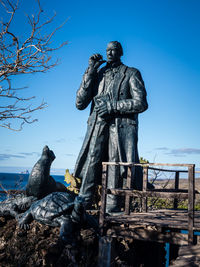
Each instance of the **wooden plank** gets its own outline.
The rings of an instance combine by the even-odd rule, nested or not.
[[[172,263],[173,264],[169,266],[172,267],[184,267],[184,266],[188,267],[192,267],[199,266],[200,264],[200,263],[199,259],[195,256],[192,256],[188,258],[184,257],[178,258]]]
[[[187,235],[185,234],[174,232],[168,232],[162,233],[158,231],[142,229],[143,228],[126,229],[113,228],[113,229],[107,231],[107,235],[109,236],[116,237],[120,236],[123,237],[127,237],[132,238],[137,240],[162,242],[162,243],[166,242],[168,243],[182,245],[186,245],[188,241],[187,239]]]
[[[188,168],[189,179],[188,194],[188,244],[192,245],[193,243],[194,245],[194,235],[193,231],[194,223],[194,190],[195,186],[194,173],[194,165]]]
[[[178,254],[179,256],[190,255],[200,255],[200,246],[198,245],[194,245],[196,246],[184,246],[179,249],[179,253]]]
[[[172,232],[181,229],[188,229],[188,235],[184,235],[184,238],[188,237],[187,241],[190,244],[194,244],[195,239],[194,236],[194,230],[200,229],[200,212],[194,212],[195,187],[194,180],[194,164],[171,164],[153,163],[145,164],[116,162],[107,162],[103,163],[102,184],[102,194],[101,198],[102,202],[102,206],[100,210],[100,217],[99,221],[102,231],[105,223],[109,222],[111,228],[124,224],[129,226],[130,228],[134,228],[137,224],[143,227],[148,226],[166,230],[167,229],[171,230]],[[148,166],[169,166],[173,167],[177,166],[182,167],[188,167],[189,185],[188,190],[179,190],[179,172],[188,172],[185,170],[170,170],[158,169],[161,171],[175,171],[175,189],[159,190],[147,190],[148,172],[148,168],[157,169]],[[177,208],[179,199],[188,199],[188,217],[186,210],[172,210],[174,211],[167,210],[152,212],[154,211],[147,212],[147,197],[166,198],[170,198],[174,199],[174,208]],[[128,166],[127,179],[127,189],[107,189],[107,165],[124,166]],[[109,194],[125,196],[125,213],[113,214],[113,216],[107,216],[105,212],[106,210],[106,195]],[[143,166],[143,191],[140,191],[131,189],[131,168],[134,166]],[[143,213],[130,213],[130,197],[136,197],[142,199],[143,203]],[[160,236],[161,240],[166,239],[166,233],[161,233],[165,236]],[[152,242],[155,235],[149,236]],[[159,240],[159,236],[155,238]],[[154,232],[159,233],[159,230]],[[183,242],[186,242],[185,238]],[[173,243],[169,241],[164,241]]]
[[[108,170],[107,165],[103,165],[102,168],[102,184],[101,201],[101,205],[99,217],[99,226],[101,230],[101,231],[103,235],[103,228],[105,215],[106,209],[106,200],[107,192],[106,194],[107,182],[107,174]]]
[[[166,209],[151,210],[147,212],[152,213],[157,213],[172,214],[188,214],[188,211],[185,209],[178,209],[176,210],[172,209],[168,209],[164,208]],[[200,211],[199,214],[200,216]]]
[[[179,187],[179,172],[176,171],[175,176],[175,190],[178,191]],[[173,205],[174,209],[177,209],[178,207],[178,199],[176,198],[174,198],[174,202]]]
[[[185,167],[190,167],[194,165],[192,164],[176,164],[160,163],[141,163],[125,162],[104,162],[101,164],[108,165],[115,165],[128,166],[132,167],[130,166],[149,166],[147,167],[152,166],[170,166]]]
[[[146,192],[147,191],[148,175],[148,167],[145,166],[143,169],[143,192]],[[142,198],[142,210],[143,212],[147,212],[147,198],[146,196]]]
[[[188,190],[186,189],[177,189],[179,190],[172,188],[163,188],[165,189],[160,188],[158,189],[151,189],[152,192],[167,192],[165,193],[169,192],[173,192],[184,193],[188,193]]]
[[[162,222],[153,220],[145,221],[141,220],[140,222],[140,220],[136,221],[136,219],[134,223],[137,225],[140,225],[142,227],[158,227],[163,229],[174,230],[172,231],[177,230],[187,230],[187,224],[183,224],[182,226],[178,225],[178,222],[171,223],[171,224],[166,222]],[[126,224],[133,223],[133,220],[132,222],[128,221],[123,221],[125,222],[120,222]],[[114,224],[115,222],[117,225],[117,222],[115,221],[109,221],[109,222]],[[120,223],[119,221],[118,224]]]
[[[140,166],[143,164],[137,163],[123,162],[102,162],[102,164],[106,165],[121,166],[133,167],[134,166]]]
[[[184,199],[188,199],[188,193],[180,192],[182,193],[176,192],[166,192],[148,191],[144,192],[142,191],[127,189],[107,189],[107,193],[110,194],[125,196],[127,194],[131,195],[130,196],[142,198],[143,197],[151,197],[166,198],[170,198],[175,199],[173,198]]]
[[[188,170],[183,170],[169,169],[165,169],[161,168],[163,169],[153,167],[149,167],[149,169],[154,170],[155,170],[163,172],[175,172],[188,173]]]
[[[123,213],[115,214],[112,216],[106,216],[105,220],[110,222],[113,224],[119,223],[117,224],[123,223],[130,224],[128,225],[133,226],[137,224],[143,225],[152,225],[162,227],[169,228],[183,229],[188,230],[188,215],[186,210],[168,210],[164,209],[166,210],[150,211],[146,213],[130,213],[130,216],[122,214]],[[200,212],[195,212],[195,223],[193,229],[193,230],[198,231],[200,231]]]
[[[161,189],[163,188],[160,188],[156,189],[151,189],[151,191],[156,192],[173,192],[184,193],[188,193],[188,190],[186,189],[181,189],[179,188],[178,190],[171,188],[167,188]],[[200,191],[199,193],[196,189],[195,191],[195,194],[200,194]]]
[[[125,199],[125,214],[128,215],[130,214],[130,203],[131,199],[130,195],[126,194]],[[132,167],[128,167],[127,174],[127,183],[126,185],[129,190],[131,187],[131,181],[132,177],[131,172]]]
[[[99,239],[98,260],[98,267],[114,267],[113,254],[113,246],[114,244],[113,239],[112,237],[104,236]]]
[[[181,222],[181,225],[179,220],[174,220],[170,221],[165,219],[166,218],[161,219],[153,218],[141,218],[143,217],[122,218],[111,216],[105,218],[106,221],[113,224],[127,224],[132,225],[136,224],[145,225],[151,225],[168,228],[182,229],[186,230],[188,229],[188,225],[187,221],[183,222]]]

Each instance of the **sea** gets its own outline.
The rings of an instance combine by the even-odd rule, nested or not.
[[[24,174],[25,173],[0,173],[0,191],[3,192],[3,191],[5,192],[8,190],[25,190],[29,175],[28,173]],[[51,175],[55,180],[64,184],[65,185],[67,185],[65,181],[63,180],[65,179],[64,175]],[[4,200],[7,196],[7,194],[0,194],[0,201]]]

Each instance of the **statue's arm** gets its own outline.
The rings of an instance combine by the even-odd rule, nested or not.
[[[132,74],[130,77],[129,81],[130,91],[132,98],[130,99],[126,99],[117,101],[116,106],[116,112],[122,114],[136,113],[140,113],[144,111],[148,108],[148,105],[146,97],[146,92],[143,80],[139,71],[137,69],[136,73]]]
[[[95,89],[97,86],[98,69],[105,61],[102,56],[103,55],[97,54],[93,54],[89,59],[89,66],[84,75],[82,81],[81,85],[78,91],[77,92],[76,103],[76,107],[81,110],[86,108],[89,104],[93,98],[95,93]]]
[[[83,110],[84,109],[88,106],[91,101],[93,97],[93,94],[95,83],[97,76],[97,72],[92,71],[88,68],[83,76],[83,77],[79,90],[77,91],[76,98],[76,106],[79,110]]]

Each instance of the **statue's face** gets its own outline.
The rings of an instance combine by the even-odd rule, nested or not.
[[[107,54],[107,61],[110,62],[114,62],[119,60],[121,56],[120,53],[119,49],[116,46],[116,45],[111,42],[109,43],[108,43],[106,52]]]

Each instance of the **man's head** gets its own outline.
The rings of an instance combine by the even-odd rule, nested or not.
[[[108,43],[106,52],[107,54],[107,62],[115,62],[120,60],[120,58],[123,54],[123,50],[121,44],[117,41],[113,41]]]

